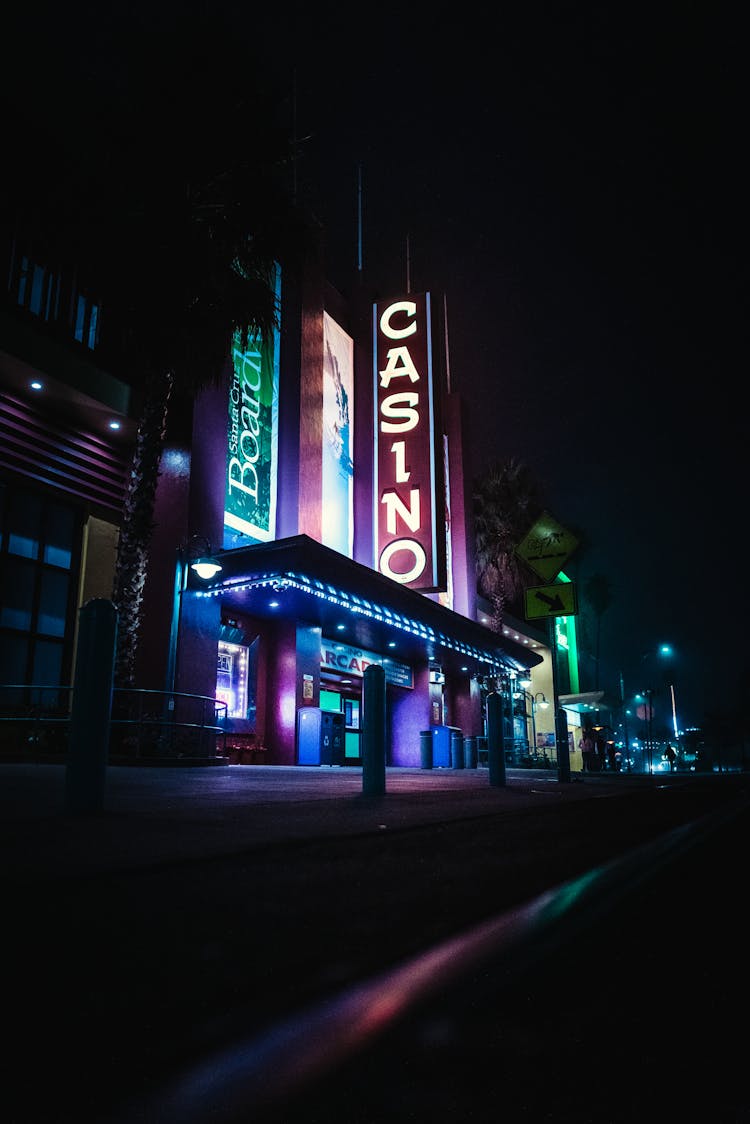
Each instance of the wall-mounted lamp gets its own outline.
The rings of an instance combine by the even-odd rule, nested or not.
[[[545,696],[543,692],[537,692],[534,697],[535,705],[545,709],[549,706],[549,703]]]
[[[222,565],[213,555],[211,544],[206,537],[195,535],[181,541],[176,552],[169,645],[165,680],[166,690],[170,695],[174,693],[177,680],[177,658],[182,598],[188,587],[188,566],[203,581],[209,580],[222,570]]]
[[[190,563],[191,569],[202,579],[207,580],[213,577],[222,570],[222,566],[215,558],[203,556]]]
[[[190,540],[189,551],[191,560],[189,564],[191,569],[203,580],[209,580],[222,570],[222,565],[213,555],[210,543],[207,539],[199,536],[195,536]]]

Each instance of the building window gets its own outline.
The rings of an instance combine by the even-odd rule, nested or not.
[[[216,698],[227,704],[227,717],[245,719],[247,715],[248,661],[248,648],[244,645],[220,641],[218,647]]]
[[[76,583],[81,529],[79,513],[73,507],[32,491],[0,486],[0,683],[58,685],[71,662],[75,617]]]
[[[17,254],[12,261],[9,276],[9,291],[15,295],[16,303],[30,313],[49,322],[59,323],[66,316],[60,309],[69,308],[70,328],[75,339],[90,351],[98,346],[101,315],[100,304],[74,284],[68,282],[67,287],[61,273],[35,261],[26,254]]]
[[[74,335],[77,340],[91,350],[95,349],[98,339],[99,308],[97,304],[79,292],[77,296]]]

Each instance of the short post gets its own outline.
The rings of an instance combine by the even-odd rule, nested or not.
[[[79,614],[79,632],[70,724],[70,736],[65,783],[66,811],[76,814],[94,813],[102,810],[108,757],[117,627],[117,610],[112,602],[104,599],[93,599],[82,607]]]
[[[487,696],[487,738],[489,777],[490,786],[497,787],[503,787],[506,783],[506,775],[503,722],[503,696],[496,691]]]
[[[363,785],[363,796],[382,796],[385,792],[386,727],[385,684],[385,673],[382,666],[373,664],[365,669],[363,680],[363,727],[361,737],[362,741]]]
[[[569,746],[569,736],[566,711],[561,707],[556,710],[555,721],[555,730],[558,764],[558,782],[563,783],[570,783],[571,777]]]

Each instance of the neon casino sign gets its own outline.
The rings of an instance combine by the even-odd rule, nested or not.
[[[376,567],[381,573],[400,583],[425,592],[445,589],[444,526],[441,550],[436,507],[438,463],[435,454],[435,407],[430,294],[421,294],[373,308],[375,453],[374,460],[374,532]],[[441,498],[439,509],[442,522],[444,505]]]

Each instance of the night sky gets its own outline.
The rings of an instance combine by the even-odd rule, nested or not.
[[[600,685],[629,692],[651,685],[645,676],[660,642],[675,646],[672,667],[681,724],[697,723],[746,677],[746,645],[737,637],[746,545],[744,349],[740,351],[740,197],[745,91],[740,78],[738,17],[724,4],[629,6],[542,4],[442,12],[419,5],[354,9],[311,5],[257,11],[253,5],[133,4],[115,18],[92,4],[53,9],[55,23],[36,20],[12,34],[56,53],[61,75],[82,55],[90,84],[111,79],[113,68],[137,85],[139,50],[164,44],[165,58],[194,51],[193,83],[207,81],[190,27],[209,13],[233,73],[260,75],[279,92],[280,115],[296,123],[298,194],[324,224],[329,278],[345,295],[361,284],[374,295],[394,295],[410,289],[447,297],[452,388],[467,402],[476,472],[509,455],[524,461],[538,478],[552,514],[567,527],[584,529],[590,544],[567,568],[577,582],[599,572],[611,583],[614,602],[603,618]],[[358,168],[362,185],[362,272],[358,271],[357,210]]]
[[[447,295],[452,386],[467,402],[477,473],[496,458],[515,456],[533,469],[554,516],[565,526],[583,529],[590,545],[567,569],[581,585],[595,572],[608,577],[614,600],[602,619],[600,686],[630,692],[655,685],[657,720],[665,715],[664,666],[653,654],[664,641],[675,648],[670,667],[681,724],[696,723],[740,683],[747,656],[734,628],[743,541],[746,422],[743,406],[739,259],[742,107],[737,26],[723,5],[656,5],[640,17],[633,6],[554,4],[500,14],[497,27],[454,20],[439,28],[419,15],[410,22],[386,19],[357,46],[345,33],[314,34],[315,14],[299,39],[323,44],[320,56],[297,67],[297,133],[311,137],[300,161],[300,180],[321,183],[318,205],[328,235],[330,273],[346,292],[356,260],[356,166],[362,166],[364,280],[376,293],[403,290],[408,276],[413,290]]]

